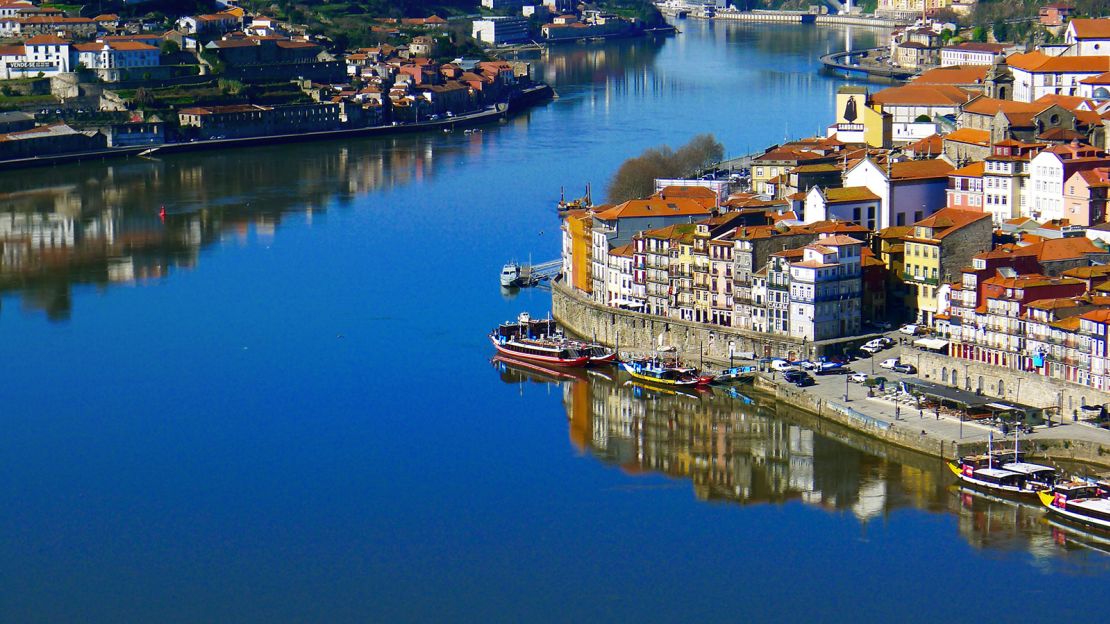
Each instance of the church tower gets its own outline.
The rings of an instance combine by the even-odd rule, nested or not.
[[[1013,86],[1014,78],[1006,62],[1005,57],[999,56],[995,63],[988,72],[985,78],[985,83],[984,95],[991,98],[1003,100],[1008,100],[1013,98]]]

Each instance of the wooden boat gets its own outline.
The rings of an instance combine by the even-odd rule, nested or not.
[[[1067,520],[1110,533],[1110,498],[1097,485],[1082,481],[1057,484],[1052,490],[1038,491],[1038,497],[1041,503],[1050,513]]]
[[[492,344],[499,354],[517,360],[523,360],[545,364],[550,366],[569,367],[585,366],[590,362],[590,356],[582,352],[559,332],[553,319],[533,320],[528,313],[520,313],[516,323],[508,322],[500,324],[489,336]]]
[[[551,366],[584,366],[590,364],[609,364],[617,359],[617,352],[600,344],[570,340],[564,335],[553,319],[532,319],[528,312],[519,314],[516,322],[505,322],[498,326],[489,336],[499,354],[517,360],[527,360]]]
[[[1019,449],[1016,434],[1014,450],[997,452],[993,450],[993,435],[988,440],[988,450],[986,454],[964,457],[955,462],[946,462],[949,468],[961,482],[971,487],[999,495],[1022,499],[1035,499],[1038,492],[1051,489],[1056,480],[1056,472],[1054,468],[1023,461],[1023,454]]]
[[[736,382],[751,381],[754,377],[755,371],[758,369],[754,366],[742,366],[726,369],[714,377],[713,383],[718,384],[724,384]]]
[[[617,362],[618,356],[615,350],[596,343],[589,343],[577,342],[576,345],[579,351],[586,354],[590,357],[589,365],[602,365],[613,364]]]
[[[620,363],[620,367],[634,379],[644,382],[665,387],[679,387],[694,388],[708,385],[715,379],[713,375],[698,374],[696,369],[682,367],[677,364],[668,364],[656,359],[639,359]]]

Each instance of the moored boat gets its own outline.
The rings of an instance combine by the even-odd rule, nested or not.
[[[676,363],[672,364],[665,363],[657,359],[647,358],[620,363],[620,367],[632,377],[637,380],[666,387],[681,387],[692,388],[705,386],[713,381],[714,375],[701,374],[695,369],[681,366]]]
[[[752,380],[757,369],[755,366],[740,366],[726,369],[714,377],[713,383],[718,384],[724,384]]]
[[[1110,532],[1110,498],[1104,497],[1098,485],[1083,481],[1058,483],[1053,489],[1038,492],[1039,499],[1049,512],[1061,518],[1103,531]]]
[[[507,288],[519,285],[519,281],[521,276],[521,268],[516,262],[509,262],[503,266],[500,275],[500,283],[502,287]]]
[[[616,351],[595,343],[570,340],[565,336],[552,319],[532,319],[528,312],[519,314],[516,322],[506,322],[499,325],[489,336],[495,348],[501,355],[518,360],[527,360],[553,366],[584,366],[590,364],[608,364],[614,362],[617,357]]]
[[[550,319],[533,320],[528,313],[521,313],[515,323],[509,322],[503,323],[490,333],[489,338],[499,354],[513,359],[537,362],[551,366],[584,366],[589,363],[590,356],[579,351],[575,344],[567,340],[559,331],[554,321]]]

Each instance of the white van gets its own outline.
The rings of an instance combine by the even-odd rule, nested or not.
[[[900,364],[900,358],[888,358],[880,363],[880,367],[887,369],[892,369]]]

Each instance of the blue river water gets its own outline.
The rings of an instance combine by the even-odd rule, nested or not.
[[[481,132],[322,143],[0,173],[0,332],[4,347],[0,449],[0,617],[3,622],[169,622],[702,620],[938,621],[1046,618],[1099,622],[1110,562],[1108,542],[1049,525],[1037,511],[955,492],[938,461],[895,451],[843,432],[813,433],[821,424],[737,397],[660,396],[594,375],[560,379],[492,364],[486,331],[523,310],[546,314],[550,295],[539,289],[503,296],[495,278],[506,259],[552,260],[560,247],[555,205],[561,186],[577,194],[590,181],[597,196],[621,161],[644,148],[712,131],[733,154],[819,130],[829,122],[838,78],[817,73],[817,57],[830,50],[880,44],[881,31],[689,23],[675,39],[562,48],[535,62],[536,76],[554,84],[560,99]]]

